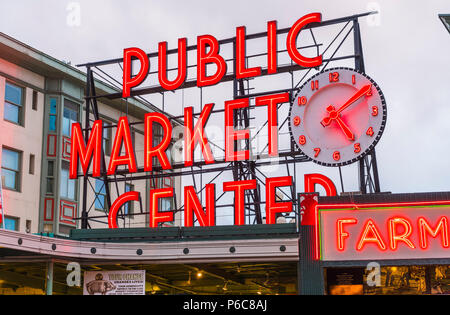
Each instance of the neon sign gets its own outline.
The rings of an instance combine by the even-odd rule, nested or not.
[[[439,202],[426,202],[346,205],[320,205],[316,207],[316,257],[325,260],[358,260],[381,259],[413,259],[446,257],[450,259],[449,238],[450,201],[443,201]]]
[[[201,87],[214,85],[220,82],[227,72],[227,64],[225,60],[220,54],[220,45],[218,40],[212,35],[197,36],[197,86]],[[131,89],[140,85],[147,77],[150,66],[149,58],[144,51],[136,47],[124,49],[123,60],[123,90],[122,95],[125,99],[132,94]],[[174,90],[182,86],[186,79],[187,73],[187,38],[179,38],[178,43],[178,73],[176,78],[171,81],[167,78],[167,42],[160,42],[158,48],[158,74],[159,84],[166,90]],[[286,41],[286,49],[293,62],[305,68],[313,68],[322,64],[322,55],[311,58],[303,56],[297,49],[296,42],[300,31],[312,23],[320,23],[322,18],[320,13],[312,13],[302,17],[292,25],[288,33]],[[239,79],[261,76],[262,72],[261,67],[247,68],[245,64],[246,56],[245,38],[246,30],[244,26],[236,27],[235,71],[234,76]],[[267,63],[268,67],[267,73],[272,74],[277,72],[277,26],[276,21],[269,21],[267,25]],[[132,76],[132,59],[137,59],[141,65],[137,75]],[[213,74],[207,75],[206,68],[208,64],[214,64],[217,71]]]
[[[95,120],[88,136],[83,134],[81,125],[77,123],[72,124],[70,167],[70,179],[78,178],[79,163],[84,176],[91,170],[93,177],[105,176],[101,172],[103,121]],[[166,153],[172,136],[172,126],[168,117],[160,113],[147,113],[144,118],[144,172],[152,172],[154,168],[153,159],[157,159],[163,170],[169,170],[173,168]],[[194,149],[199,146],[206,165],[216,163],[204,129],[214,108],[214,103],[204,105],[200,115],[194,115],[193,107],[185,107],[184,112],[184,167],[191,167],[194,163]],[[201,87],[214,85],[220,82],[227,72],[227,63],[220,53],[220,43],[213,35],[203,35],[197,37],[197,86]],[[235,130],[233,117],[235,110],[250,107],[250,98],[240,98],[224,102],[224,122],[225,162],[250,160],[250,150],[237,150],[236,141],[250,140],[250,131],[246,129]],[[121,117],[117,124],[117,129],[106,171],[107,176],[116,174],[118,166],[125,166],[128,173],[136,173],[138,169],[132,142],[129,122],[127,117]],[[203,208],[193,186],[184,186],[184,210],[185,226],[192,226],[195,216],[201,226],[215,226],[215,184],[208,184],[205,188],[207,205]],[[149,56],[142,50],[135,47],[124,49],[123,60],[123,98],[131,97],[133,89],[141,84],[146,80],[150,67]],[[189,49],[186,38],[179,38],[178,43],[178,59],[177,76],[172,80],[168,79],[167,57],[168,53],[167,42],[160,42],[158,46],[158,80],[161,87],[169,91],[180,88],[187,80],[187,53]],[[313,13],[304,16],[294,23],[286,37],[286,49],[292,61],[304,68],[317,67],[322,64],[322,55],[311,58],[303,56],[298,50],[296,44],[300,31],[312,23],[321,23],[321,13]],[[255,106],[263,106],[267,107],[268,127],[268,152],[270,157],[278,157],[278,138],[277,109],[279,104],[291,102],[289,92],[255,97]],[[275,190],[279,187],[293,186],[293,179],[290,175],[283,177],[266,178],[266,224],[276,224],[276,213],[288,213],[292,211],[292,202],[276,201]],[[260,66],[248,68],[246,64],[246,30],[244,26],[236,27],[234,73],[235,79],[241,79],[261,76],[263,71]],[[234,217],[235,225],[243,225],[245,217],[245,191],[257,189],[257,181],[253,180],[223,182],[223,191],[234,193],[235,202]],[[174,211],[159,212],[158,205],[161,198],[173,197],[174,193],[173,188],[150,189],[149,198],[150,227],[156,227],[161,223],[173,221]],[[267,74],[277,73],[277,21],[269,21],[267,25]],[[120,208],[127,202],[139,200],[139,193],[132,191],[120,195],[111,206],[108,219],[109,228],[117,228],[117,215]],[[153,127],[155,123],[162,127],[162,140],[156,146],[153,141]],[[322,176],[322,185],[326,183],[326,194],[336,194],[334,184],[329,180],[324,180]],[[209,75],[206,70],[208,65],[215,65],[215,73]],[[137,74],[132,67],[136,58],[140,65]],[[309,180],[307,184],[310,190],[311,184]],[[198,119],[194,123],[194,116]]]

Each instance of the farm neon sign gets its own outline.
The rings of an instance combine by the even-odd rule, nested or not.
[[[382,259],[413,259],[446,257],[450,259],[450,240],[449,235],[450,201],[440,201],[438,202],[424,202],[346,205],[320,205],[316,207],[316,258],[324,260],[359,260]]]
[[[72,124],[70,168],[70,179],[78,178],[79,163],[85,176],[92,166],[92,177],[101,177],[103,121],[97,120],[93,123],[87,143],[79,123]],[[166,153],[172,136],[172,126],[168,117],[160,113],[152,112],[144,116],[144,172],[152,172],[154,168],[153,159],[157,159],[163,170],[171,170],[172,166]],[[185,107],[184,112],[184,167],[193,167],[195,147],[199,146],[206,164],[216,163],[205,132],[205,127],[215,105],[211,103],[204,106],[196,122],[194,123],[193,107]],[[214,85],[220,82],[227,72],[227,65],[220,53],[219,41],[210,34],[197,37],[197,86],[201,87]],[[250,107],[250,98],[241,98],[224,102],[224,112],[225,162],[249,160],[250,156],[249,150],[236,150],[235,141],[250,140],[250,131],[246,129],[235,130],[233,120],[234,110]],[[126,166],[128,173],[136,173],[138,169],[132,143],[128,117],[121,117],[118,122],[106,175],[114,175],[119,166]],[[215,184],[209,184],[205,186],[206,198],[205,209],[201,204],[192,186],[184,186],[184,196],[185,226],[192,226],[194,214],[201,226],[215,226]],[[132,93],[131,89],[143,83],[149,72],[150,65],[148,55],[141,49],[134,47],[124,50],[123,63],[123,98],[129,97]],[[186,80],[187,72],[187,38],[179,38],[178,43],[178,72],[175,79],[169,80],[167,74],[167,41],[158,44],[158,79],[161,87],[168,91],[180,88]],[[321,23],[321,13],[313,13],[304,16],[294,23],[286,37],[286,49],[293,62],[304,68],[316,67],[322,64],[322,56],[305,57],[298,51],[296,43],[299,32],[311,23]],[[255,106],[267,106],[268,130],[268,154],[273,157],[278,156],[278,139],[277,108],[279,104],[291,101],[288,93],[283,93],[256,97]],[[294,180],[291,176],[266,178],[266,224],[276,224],[276,213],[292,212],[292,202],[276,201],[275,190],[279,187],[291,186]],[[262,67],[247,68],[245,64],[246,54],[246,27],[236,27],[235,74],[236,79],[255,77],[262,75]],[[233,192],[235,197],[234,221],[236,225],[244,225],[245,191],[257,189],[257,181],[249,180],[223,182],[223,192]],[[173,211],[159,212],[158,205],[161,198],[173,197],[173,188],[150,189],[149,199],[150,227],[157,227],[160,223],[173,221]],[[267,25],[267,74],[277,73],[277,21],[269,21]],[[139,193],[132,191],[120,195],[111,206],[108,219],[109,227],[117,228],[117,211],[127,202],[139,200]],[[305,175],[305,189],[314,189],[315,183],[324,186],[328,194],[335,194],[334,184],[327,178],[318,174]],[[161,143],[154,145],[153,140],[153,127],[156,123],[161,126],[163,133]],[[135,58],[140,62],[140,68],[136,75],[132,75],[132,62]],[[209,65],[216,65],[216,73],[208,75],[205,68]]]

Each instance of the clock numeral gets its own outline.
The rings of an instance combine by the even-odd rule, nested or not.
[[[372,87],[366,94],[367,97],[371,97],[373,95],[372,92]]]
[[[355,143],[354,146],[354,153],[356,153],[356,154],[360,152],[361,150],[360,143]]]
[[[335,151],[333,154],[333,158],[335,161],[339,161],[340,159],[340,153],[339,151]]]
[[[356,83],[356,79],[355,75],[352,75],[352,84],[355,85]]]
[[[306,143],[306,137],[303,135],[302,134],[299,138],[299,144],[301,145],[305,145]]]
[[[339,82],[339,73],[337,72],[333,72],[329,74],[329,82]]]
[[[372,106],[372,116],[377,116],[378,114],[378,107],[376,106]]]
[[[300,125],[301,121],[300,117],[296,116],[295,116],[293,120],[294,125],[296,126]]]
[[[369,127],[366,133],[366,135],[370,136],[371,138],[374,134],[374,132],[372,127]]]
[[[298,98],[298,105],[301,106],[306,105],[307,103],[307,98],[304,96],[302,96]]]
[[[314,157],[318,157],[318,156],[321,151],[321,149],[319,148],[314,148],[315,153]]]
[[[311,82],[311,90],[318,90],[319,88],[319,82],[318,80],[314,80],[312,81]]]

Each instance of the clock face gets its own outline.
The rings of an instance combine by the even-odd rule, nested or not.
[[[326,166],[340,166],[350,164],[360,159],[372,150],[382,135],[386,122],[387,111],[384,97],[378,85],[368,76],[353,69],[347,68],[333,68],[317,74],[308,80],[298,91],[291,106],[289,120],[291,135],[299,149],[316,163]]]

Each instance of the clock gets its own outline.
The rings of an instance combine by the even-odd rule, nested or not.
[[[328,166],[341,166],[353,163],[362,158],[372,150],[380,139],[386,124],[387,110],[384,95],[375,81],[365,74],[353,69],[340,67],[326,70],[311,77],[297,92],[291,105],[289,117],[289,126],[291,135],[299,150],[317,164]]]

